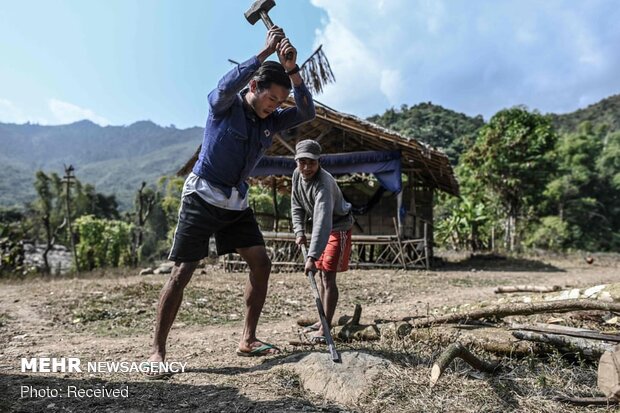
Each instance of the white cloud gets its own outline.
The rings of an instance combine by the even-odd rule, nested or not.
[[[9,123],[23,123],[27,122],[27,120],[21,109],[18,107],[11,101],[7,99],[0,98],[0,122]]]
[[[110,122],[105,118],[96,114],[90,109],[82,108],[76,105],[53,98],[48,101],[49,108],[53,115],[56,123],[65,124],[72,123],[81,120],[87,119],[102,126],[110,124]]]
[[[39,111],[35,107],[30,108],[30,113],[26,113],[18,104],[8,99],[0,98],[0,122],[7,123],[15,123],[20,124],[28,122],[43,125],[66,124],[86,119],[103,126],[111,124],[106,118],[95,114],[92,110],[79,107],[79,106],[53,98],[48,100],[47,109],[51,113],[46,116],[41,116],[35,113]]]
[[[364,116],[382,112],[390,106],[410,105],[430,101],[470,115],[483,114],[487,119],[500,109],[521,103],[544,112],[567,112],[582,107],[586,96],[590,99],[589,104],[612,94],[620,93],[620,76],[616,75],[620,62],[620,11],[615,0],[594,0],[587,2],[522,0],[469,1],[393,0],[312,0],[313,5],[325,10],[327,17],[316,34],[315,45],[322,44],[336,77],[336,83],[328,86],[318,99],[340,110]]]
[[[385,69],[381,71],[380,85],[380,89],[382,93],[386,96],[388,100],[391,105],[398,105],[400,96],[402,83],[402,79],[398,70]]]

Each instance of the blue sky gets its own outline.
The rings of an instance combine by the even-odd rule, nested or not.
[[[620,2],[614,0],[278,0],[271,19],[285,29],[303,59],[322,43],[337,80],[316,99],[342,111],[365,117],[395,107],[429,101],[469,115],[481,114],[487,119],[502,108],[522,104],[542,112],[566,113],[620,92]],[[251,1],[163,0],[2,0],[0,11],[0,122],[62,124],[86,118],[100,124],[124,125],[147,119],[166,126],[173,124],[180,128],[203,125],[206,118],[206,95],[230,65],[226,59],[244,60],[259,51],[264,42],[265,30],[261,23],[251,27],[242,15]]]

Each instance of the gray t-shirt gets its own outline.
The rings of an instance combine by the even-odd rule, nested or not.
[[[306,219],[312,219],[312,235],[307,256],[317,259],[321,256],[327,244],[331,231],[347,231],[353,227],[353,218],[351,214],[351,204],[346,202],[341,191],[332,175],[321,167],[310,181],[304,180],[297,169],[293,172],[291,201],[293,229],[297,237],[305,235],[305,227]]]

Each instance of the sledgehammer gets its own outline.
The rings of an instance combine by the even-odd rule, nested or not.
[[[314,276],[314,272],[309,272],[308,275],[315,299],[316,304],[319,315],[320,321],[325,335],[325,339],[333,362],[340,363],[341,361],[340,355],[336,349],[326,317],[324,311]],[[307,253],[305,245],[301,245],[304,262],[306,261]]]
[[[274,25],[268,14],[269,10],[275,6],[275,0],[256,0],[251,6],[244,14],[249,23],[254,25],[260,18],[268,29],[271,29]],[[286,53],[286,60],[291,60],[293,56],[292,52]]]

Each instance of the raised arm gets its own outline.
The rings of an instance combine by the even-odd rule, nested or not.
[[[300,69],[296,62],[297,56],[297,51],[288,38],[283,38],[279,44],[277,49],[280,62],[288,73],[294,88],[295,107],[281,110],[276,113],[274,127],[277,131],[291,128],[300,124],[314,119],[315,115],[315,109],[312,97],[300,75]],[[286,59],[287,54],[292,55],[291,59]]]
[[[265,46],[257,55],[244,62],[237,65],[223,76],[218,83],[217,87],[209,93],[208,100],[213,114],[216,115],[223,113],[228,110],[234,101],[236,96],[249,82],[262,63],[272,54],[276,51],[279,43],[284,37],[284,33],[281,28],[274,26],[268,31]]]

